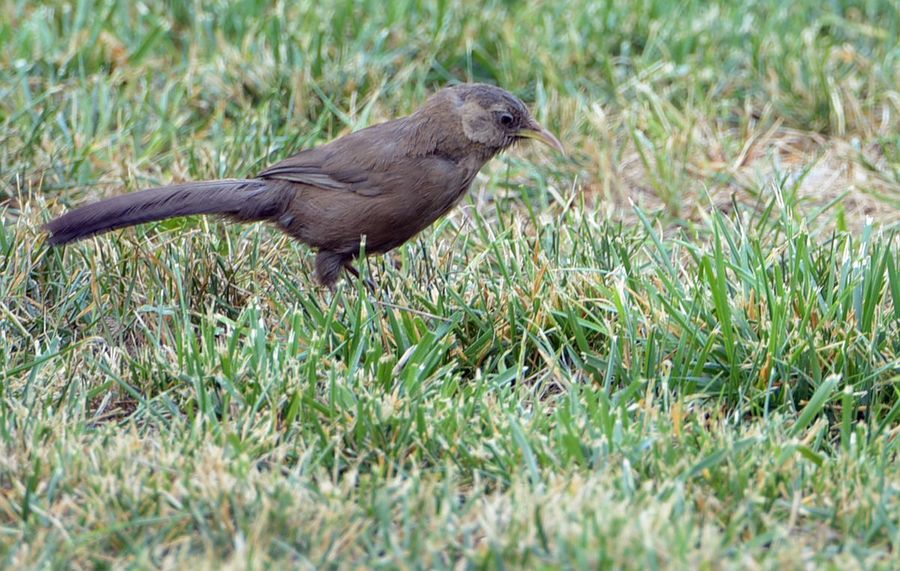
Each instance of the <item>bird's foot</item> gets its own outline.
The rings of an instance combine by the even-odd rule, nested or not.
[[[371,294],[373,295],[377,295],[378,291],[377,285],[370,277],[366,277],[366,278],[362,280]],[[358,270],[354,267],[349,260],[344,263],[344,269],[349,273],[356,279],[362,279],[360,274]]]

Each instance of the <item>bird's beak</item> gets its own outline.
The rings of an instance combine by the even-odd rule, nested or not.
[[[554,148],[564,155],[566,154],[562,144],[554,135],[532,120],[529,125],[520,129],[516,136],[536,140]]]

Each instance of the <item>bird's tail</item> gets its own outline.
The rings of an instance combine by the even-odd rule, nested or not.
[[[45,227],[51,234],[49,241],[53,244],[63,244],[119,228],[181,216],[200,214],[222,214],[241,221],[265,220],[279,215],[284,205],[278,199],[276,186],[261,180],[219,180],[204,182],[195,182],[150,189],[118,196],[79,208],[49,222]]]

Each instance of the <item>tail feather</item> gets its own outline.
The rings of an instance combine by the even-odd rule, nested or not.
[[[119,228],[175,217],[199,214],[223,214],[242,221],[264,220],[278,215],[281,204],[274,194],[275,190],[264,180],[218,180],[217,181],[195,182],[150,189],[118,196],[79,208],[49,222],[45,227],[51,234],[49,241],[53,244],[63,244]]]

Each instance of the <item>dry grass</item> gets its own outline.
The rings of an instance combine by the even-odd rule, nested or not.
[[[900,362],[900,266],[896,236],[900,163],[896,4],[882,0],[714,2],[415,3],[226,1],[137,3],[114,0],[0,4],[0,568],[559,568],[897,568],[900,476],[897,459]],[[346,281],[334,295],[310,281],[312,253],[261,225],[235,227],[204,219],[171,221],[118,232],[61,250],[47,248],[39,224],[73,205],[156,183],[249,174],[291,152],[415,108],[434,87],[458,80],[495,82],[518,92],[570,150],[566,161],[527,146],[491,163],[477,179],[470,200],[415,241],[366,266],[382,285],[377,297]]]

